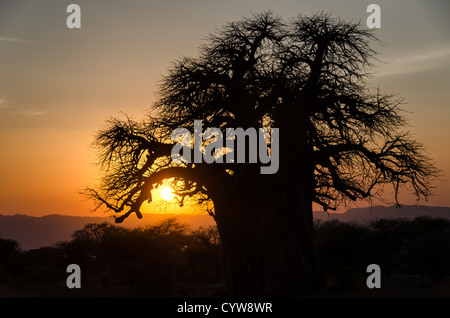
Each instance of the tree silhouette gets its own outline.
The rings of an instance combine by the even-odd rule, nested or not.
[[[293,295],[321,290],[323,281],[319,272],[313,242],[312,203],[317,203],[326,210],[335,209],[344,202],[375,196],[382,185],[393,184],[396,200],[400,186],[409,185],[418,198],[426,198],[430,193],[430,182],[438,172],[423,153],[423,147],[402,130],[406,123],[399,107],[403,100],[379,91],[369,93],[367,79],[375,52],[369,44],[377,38],[369,31],[363,30],[356,24],[333,18],[325,13],[309,17],[301,16],[287,22],[268,11],[228,24],[208,37],[197,58],[183,58],[175,62],[162,82],[158,100],[149,116],[141,122],[113,118],[98,134],[96,142],[104,175],[99,187],[85,190],[98,204],[116,213],[116,221],[121,222],[133,212],[141,219],[141,204],[152,200],[151,191],[167,179],[171,180],[181,205],[187,197],[198,199],[198,203],[213,202],[214,209],[207,209],[217,223],[223,248],[226,270],[232,292],[237,295]],[[176,163],[171,160],[171,151],[174,143],[170,138],[174,128],[185,127],[193,133],[195,119],[203,120],[203,128],[216,127],[223,131],[227,128],[279,128],[279,171],[274,174],[260,174],[258,163]]]

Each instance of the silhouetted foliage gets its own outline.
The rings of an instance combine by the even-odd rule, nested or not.
[[[35,296],[44,297],[46,289],[59,292],[67,289],[66,282],[67,275],[66,272],[66,267],[72,262],[68,262],[62,249],[55,246],[49,246],[31,250],[22,253],[20,259],[20,263],[16,265],[21,269],[23,273],[17,283],[24,295],[33,297]]]
[[[220,237],[218,232],[217,227],[211,226],[207,228],[201,228],[192,232],[192,240],[189,246],[186,247],[187,257],[187,261],[192,273],[193,278],[194,277],[205,274],[207,268],[214,269],[215,280],[220,281],[222,270],[223,261],[222,258],[222,250],[220,241]],[[206,247],[207,253],[204,252]]]
[[[16,266],[21,251],[20,246],[18,242],[13,240],[0,238],[0,282],[8,280],[8,278],[14,279],[20,271]]]
[[[450,272],[450,233],[446,231],[447,232],[431,232],[420,236],[410,241],[405,245],[403,253],[403,262],[407,272],[415,274],[426,275],[433,279],[434,282],[437,282]]]
[[[406,241],[410,239],[411,235],[411,225],[410,221],[403,219],[382,219],[371,222],[370,226],[374,232],[374,239],[380,255],[379,265],[383,268],[382,275],[389,277],[398,258],[399,253]]]
[[[444,276],[448,274],[450,270],[450,220],[440,218],[418,217],[413,220],[410,224],[410,234],[403,247],[401,255],[402,264],[405,271],[409,273],[429,276],[435,283],[441,280]]]
[[[423,216],[411,220],[405,219],[379,219],[368,224],[344,223],[336,220],[316,223],[317,245],[321,267],[327,280],[329,291],[356,291],[365,289],[366,267],[373,263],[380,265],[383,277],[387,279],[392,276],[405,275],[412,282],[414,277],[427,277],[435,284],[441,282],[450,272],[450,220]],[[419,281],[416,286],[419,287],[423,281]]]
[[[332,290],[337,289],[341,291],[354,289],[357,286],[365,285],[363,279],[367,264],[378,263],[378,252],[373,240],[373,234],[370,228],[354,223],[344,223],[337,221],[331,221],[327,222],[316,224],[316,242],[321,268],[325,276],[328,280],[328,288]]]
[[[107,223],[95,224],[88,224],[73,233],[70,240],[58,243],[53,246],[27,251],[21,251],[17,242],[12,240],[0,240],[0,295],[2,295],[2,284],[8,287],[12,294],[21,293],[22,296],[72,296],[76,297],[90,295],[131,297],[142,296],[166,297],[191,296],[214,295],[224,289],[220,275],[221,264],[220,241],[216,228],[201,228],[192,232],[186,225],[178,223],[175,219],[167,219],[157,224],[130,229]],[[78,264],[81,269],[82,289],[78,291],[66,288],[67,274],[65,270],[69,264]],[[208,284],[215,284],[215,288],[210,288]]]
[[[6,264],[12,259],[16,258],[19,254],[21,250],[18,242],[14,240],[0,238],[0,264]]]
[[[231,294],[225,284],[220,239],[216,227],[190,229],[171,218],[160,223],[131,229],[109,224],[90,224],[74,232],[70,240],[51,246],[23,252],[16,241],[0,239],[0,296],[55,297],[117,296],[124,297],[210,297]],[[315,222],[315,230],[319,264],[327,284],[324,295],[367,295],[366,279],[368,275],[365,271],[369,264],[379,264],[383,275],[381,292],[402,297],[423,293],[422,286],[429,287],[425,291],[439,290],[450,278],[450,221],[446,219],[419,217],[414,219],[381,219],[366,224],[348,223],[336,221]],[[81,266],[82,289],[72,291],[66,287],[66,266],[73,263]],[[443,296],[449,296],[443,287]]]

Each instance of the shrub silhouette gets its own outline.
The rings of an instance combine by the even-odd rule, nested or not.
[[[112,270],[116,272],[116,278],[119,284],[124,284],[131,289],[137,291],[144,291],[152,293],[162,293],[163,296],[170,294],[170,289],[175,280],[183,273],[183,253],[182,249],[187,240],[185,227],[171,219],[152,227],[145,227],[128,230],[110,232],[105,235],[100,243],[98,257],[100,262],[107,264]]]
[[[316,222],[316,242],[321,268],[328,283],[328,289],[332,291],[346,291],[364,289],[365,285],[363,278],[368,275],[364,272],[368,264],[375,263],[380,265],[383,277],[389,277],[393,273],[406,275],[412,280],[412,275],[425,275],[431,279],[434,284],[440,282],[446,275],[450,274],[450,220],[425,216],[421,216],[411,220],[405,219],[379,219],[367,224],[345,223],[334,220],[323,222]]]
[[[223,268],[222,250],[219,233],[216,226],[210,226],[206,228],[202,227],[192,232],[192,238],[189,245],[186,248],[187,258],[187,262],[191,272],[191,275],[198,280],[200,275],[204,279],[208,279],[216,281],[220,281]]]
[[[412,232],[408,240],[404,244],[401,255],[401,264],[404,268],[405,272],[412,274],[427,275],[434,283],[438,283],[446,275],[450,273],[450,220],[440,218],[422,217],[418,217],[413,220],[410,227]]]
[[[98,224],[88,224],[80,230],[76,231],[72,236],[72,240],[58,244],[58,248],[62,250],[67,261],[79,264],[83,271],[85,287],[92,290],[104,290],[110,288],[114,288],[122,291],[121,295],[173,296],[177,293],[191,293],[186,286],[190,285],[195,286],[218,278],[221,266],[219,255],[220,248],[220,242],[216,228],[199,229],[191,232],[186,225],[180,223],[172,217],[154,225],[149,225],[130,229],[106,223]]]
[[[374,238],[380,258],[379,261],[379,265],[383,268],[382,275],[388,277],[390,276],[398,261],[398,255],[406,241],[410,239],[410,237],[414,235],[411,225],[411,221],[404,219],[380,219],[370,223],[370,227],[374,233]]]
[[[316,224],[316,243],[319,256],[320,265],[325,277],[327,278],[328,288],[332,290],[348,290],[353,289],[357,286],[365,285],[363,281],[365,270],[368,264],[377,263],[378,255],[374,241],[372,232],[368,227],[354,223],[345,223],[334,220]]]
[[[17,241],[9,239],[0,238],[0,283],[4,282],[8,282],[10,279],[14,279],[20,272],[20,270],[17,266],[17,262],[20,255],[21,250],[20,245]]]
[[[434,283],[436,283],[441,280],[444,276],[450,272],[450,232],[435,232],[433,233],[427,233],[412,240],[405,245],[403,253],[403,259],[404,265],[409,273],[416,274],[426,275],[432,279]]]

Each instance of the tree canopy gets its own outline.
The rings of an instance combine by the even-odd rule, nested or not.
[[[308,160],[296,160],[309,165],[313,189],[312,200],[327,209],[334,209],[346,199],[355,200],[377,195],[378,185],[393,184],[396,197],[400,186],[409,184],[418,198],[426,198],[430,193],[430,181],[437,175],[437,171],[424,154],[422,145],[411,138],[410,133],[403,131],[406,123],[400,108],[402,100],[390,94],[370,93],[367,84],[371,62],[377,53],[369,45],[378,40],[371,31],[361,29],[358,24],[344,21],[323,13],[309,17],[301,16],[288,22],[268,11],[230,24],[209,35],[197,58],[185,57],[173,63],[160,88],[159,98],[148,118],[142,121],[111,119],[107,127],[98,133],[95,145],[101,150],[100,160],[104,175],[101,185],[96,189],[86,190],[100,204],[117,213],[126,213],[118,221],[134,212],[140,217],[139,209],[143,202],[152,199],[150,190],[167,178],[175,178],[176,193],[182,198],[195,195],[203,201],[212,197],[213,189],[218,183],[222,188],[230,181],[230,176],[250,167],[236,164],[173,164],[169,156],[174,142],[170,140],[171,132],[178,127],[193,129],[194,119],[202,119],[204,127],[216,127],[222,129],[229,127],[279,127],[286,153],[297,154],[286,147],[302,149],[300,154]],[[295,164],[295,159],[289,162],[281,162],[281,165]]]

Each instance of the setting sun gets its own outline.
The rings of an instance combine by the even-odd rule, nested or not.
[[[174,197],[175,194],[174,193],[173,189],[172,189],[169,187],[165,187],[161,190],[160,195],[161,193],[161,198],[166,201],[171,201]]]

